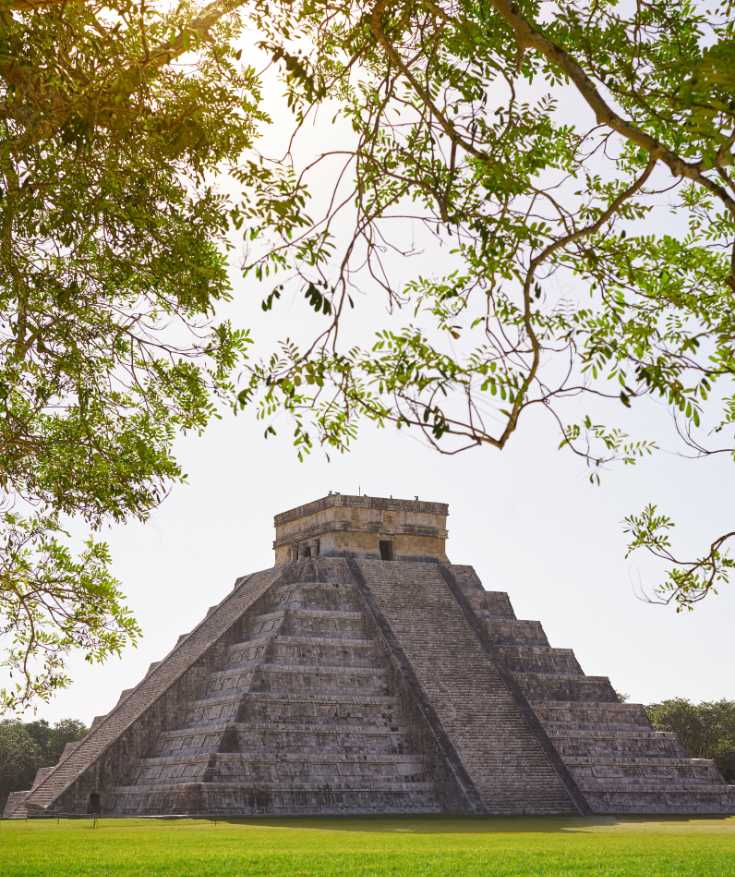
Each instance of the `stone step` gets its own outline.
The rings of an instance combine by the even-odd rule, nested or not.
[[[185,756],[181,755],[151,757],[138,760],[129,777],[133,782],[147,785],[165,782],[224,781],[237,781],[246,784],[280,782],[298,783],[308,781],[332,787],[343,782],[372,779],[399,779],[403,782],[428,780],[426,760],[414,754],[351,755],[343,753],[299,753],[272,751],[268,753],[219,753],[212,755]]]
[[[288,783],[293,789],[304,785],[338,788],[361,787],[367,782],[399,781],[408,783],[429,781],[430,775],[426,762],[422,757],[406,755],[360,756],[356,758],[343,755],[290,755],[286,753],[255,758],[250,754],[233,754],[217,754],[211,773],[211,781],[239,782],[245,785],[256,784],[277,784]]]
[[[481,601],[481,611],[486,614],[488,620],[496,619],[517,620],[508,594],[508,592],[483,591]]]
[[[353,594],[357,594],[357,590],[354,583],[350,581],[328,581],[323,579],[318,581],[283,582],[275,585],[270,592],[271,595],[279,595],[300,589],[306,591],[312,590],[315,591],[340,591]]]
[[[585,759],[578,761],[573,759],[567,760],[567,766],[571,768],[577,783],[583,791],[634,788],[688,788],[703,784],[711,786],[724,784],[724,780],[713,761],[706,759],[691,759],[671,758],[667,759],[599,760]]]
[[[190,702],[186,710],[183,723],[186,726],[207,725],[221,721],[229,722],[234,720],[243,696],[242,691],[230,694],[226,693],[221,695],[202,698]]]
[[[414,562],[395,564],[358,558],[352,566],[371,595],[372,602],[397,640],[420,688],[423,701],[433,710],[432,723],[449,737],[483,807],[490,813],[539,812],[567,813],[575,809],[565,785],[544,749],[544,744],[520,710],[516,699],[506,685],[497,662],[491,659],[456,596],[456,589],[447,581],[446,570],[438,564]]]
[[[278,635],[272,642],[269,652],[271,660],[275,663],[302,663],[318,665],[353,667],[384,667],[384,659],[373,642],[367,638],[340,639]]]
[[[268,650],[268,647],[278,633],[272,630],[232,644],[228,647],[227,656],[228,665],[235,665],[247,661],[264,660]]]
[[[550,673],[514,672],[513,676],[531,703],[554,701],[617,702],[617,697],[608,677],[598,676],[584,676]]]
[[[683,758],[687,755],[674,733],[653,731],[638,733],[607,731],[576,731],[572,733],[553,734],[550,739],[565,762],[587,758],[595,760],[614,756],[626,759],[633,758]]]
[[[467,565],[451,565],[451,571],[457,584],[467,600],[476,608],[483,604],[486,592],[483,587],[481,582],[473,568]]]
[[[507,644],[495,646],[497,653],[502,659],[508,669],[519,673],[560,674],[567,676],[583,675],[582,670],[572,650],[556,648],[549,646]]]
[[[290,766],[297,768],[303,765],[340,765],[358,767],[362,765],[401,765],[424,766],[426,762],[424,756],[415,753],[383,754],[356,757],[352,754],[342,753],[324,753],[320,752],[304,753],[297,753],[286,750],[261,753],[245,752],[224,752],[216,753],[215,757],[217,761],[244,763],[258,763]],[[153,760],[160,760],[166,761],[170,759],[145,759],[146,761]]]
[[[433,783],[428,781],[414,782],[404,782],[400,780],[384,781],[375,785],[363,786],[347,783],[343,785],[333,787],[323,784],[305,784],[297,786],[302,790],[325,792],[339,788],[348,791],[363,791],[369,793],[379,793],[386,790],[434,792]],[[218,782],[182,783],[165,782],[148,784],[145,788],[146,793],[156,790],[180,791],[188,786],[215,787],[226,787],[232,789],[267,789],[274,792],[286,792],[294,788],[290,783],[280,783],[258,784],[253,787],[246,787],[237,782],[216,781]],[[134,795],[142,790],[139,785],[118,785],[110,788],[117,794]]]
[[[548,640],[540,621],[523,620],[492,617],[486,620],[486,628],[492,642],[497,645],[511,644],[520,645],[530,645],[549,646]]]
[[[365,630],[362,612],[315,609],[281,609],[255,617],[249,629],[251,636],[277,630],[281,633],[303,637],[308,636],[336,639],[364,638]]]
[[[342,751],[346,753],[361,751],[368,753],[400,753],[409,751],[407,731],[395,730],[388,726],[374,726],[332,721],[322,725],[311,723],[284,722],[252,723],[222,722],[161,732],[157,756],[212,753],[220,751],[221,747],[230,745],[231,736],[224,740],[225,734],[234,735],[237,741],[236,751],[246,751],[267,750],[271,746],[290,751],[322,751],[327,752]]]
[[[374,705],[395,705],[399,699],[393,695],[379,695],[357,694],[353,695],[334,692],[307,692],[273,691],[264,692],[260,691],[253,691],[243,694],[244,700],[255,700],[271,702],[280,702],[314,704],[345,705],[363,704]]]
[[[18,819],[25,818],[27,814],[24,805],[26,800],[30,794],[30,790],[12,791],[8,794],[2,814],[2,818],[7,819]]]
[[[621,730],[634,731],[651,730],[651,725],[642,705],[613,702],[593,703],[581,701],[571,701],[569,702],[543,702],[534,704],[534,711],[549,733],[561,733],[565,730]]]
[[[383,660],[372,640],[366,636],[349,638],[339,637],[298,636],[271,632],[253,639],[235,643],[229,647],[227,668],[254,661],[269,661],[292,664],[301,661],[311,664],[322,663],[336,665],[350,664],[356,666],[382,666]]]
[[[312,609],[297,607],[293,609],[280,608],[253,616],[256,619],[261,620],[276,619],[280,617],[285,613],[309,618],[313,617],[318,619],[321,618],[348,622],[357,619],[362,619],[362,613],[358,611],[350,610],[318,609]]]
[[[184,737],[191,734],[203,735],[210,734],[221,734],[234,723],[221,721],[217,721],[205,725],[201,725],[164,730],[159,735],[161,739],[174,739],[180,737]]]
[[[637,734],[649,730],[643,724],[606,722],[542,722],[544,729],[549,737],[570,735],[572,736],[580,732],[591,731],[606,733]]]
[[[270,635],[274,635],[282,626],[285,620],[285,610],[278,610],[276,611],[262,612],[249,619],[245,633],[245,640],[249,641]]]
[[[289,635],[326,637],[331,638],[359,638],[365,635],[365,622],[361,612],[353,612],[329,610],[292,609],[287,612],[282,632]]]
[[[260,664],[256,662],[242,663],[236,667],[210,673],[207,682],[206,699],[221,695],[225,695],[248,691],[253,687]]]
[[[55,766],[45,766],[37,769],[36,773],[31,785],[31,789],[34,789],[42,783],[50,774],[53,770]]]
[[[69,756],[79,746],[81,741],[77,740],[66,743],[59,759],[59,761]]]
[[[372,696],[366,695],[354,696],[334,694],[301,694],[294,692],[251,692],[244,696],[241,717],[242,721],[268,724],[272,722],[304,724],[312,724],[318,727],[325,727],[335,722],[356,723],[372,728],[385,727],[398,731],[401,723],[401,713],[398,699],[394,696]]]
[[[302,753],[344,754],[349,756],[362,755],[369,757],[386,754],[398,755],[410,752],[413,747],[408,734],[388,727],[374,727],[337,723],[324,727],[293,724],[237,725],[235,731],[238,751],[258,755],[270,751],[276,751],[295,754]]]
[[[228,815],[298,815],[302,814],[347,815],[405,813],[435,813],[440,811],[431,783],[381,783],[362,788],[335,789],[316,786],[295,789],[291,786],[245,787],[237,783],[205,783],[152,786],[142,793],[139,787],[117,787],[102,805],[120,815],[145,813],[168,814],[222,813]]]
[[[735,810],[735,792],[727,791],[733,787],[723,784],[715,786],[698,786],[692,789],[646,789],[597,791],[588,793],[586,797],[594,813],[657,815],[671,814],[694,815],[718,814],[731,815]]]
[[[288,698],[291,694],[297,702],[325,701],[334,703],[334,696],[344,695],[347,699],[347,703],[352,704],[365,698],[389,697],[386,670],[371,668],[349,667],[326,668],[315,665],[300,667],[291,667],[284,665],[262,664],[238,669],[234,671],[218,671],[210,675],[208,695],[190,702],[187,713],[186,724],[193,726],[225,720],[233,720],[241,699],[257,692],[272,692],[279,698]],[[216,688],[218,684],[231,686],[227,688]]]
[[[269,595],[268,605],[274,609],[291,608],[324,609],[329,610],[354,611],[360,606],[357,592],[352,584],[341,584],[321,582],[285,584],[274,589]]]
[[[320,694],[333,693],[379,695],[389,695],[388,677],[385,669],[372,667],[309,665],[290,665],[271,663],[259,665],[254,674],[253,691],[293,691],[299,694],[315,693]]]
[[[190,780],[185,777],[179,779],[172,777],[155,780],[139,781],[133,785],[113,787],[116,792],[134,791],[145,792],[169,790],[173,786],[197,785],[201,783],[226,784],[242,789],[282,790],[309,789],[325,791],[365,791],[378,790],[385,787],[404,790],[414,788],[418,791],[425,791],[433,786],[425,773],[409,774],[404,779],[396,774],[395,765],[386,765],[382,774],[369,771],[370,763],[355,761],[354,766],[356,772],[337,775],[337,765],[329,765],[329,772],[325,774],[326,765],[322,767],[322,771],[289,773],[286,765],[279,762],[272,762],[272,772],[254,770],[249,773],[234,773],[230,776],[220,775],[207,780],[197,777]],[[294,762],[293,767],[304,767],[302,763]],[[363,767],[362,773],[357,772]]]
[[[387,674],[383,668],[370,667],[278,664],[269,662],[259,664],[255,662],[211,673],[208,680],[207,689],[208,697],[227,692],[266,691],[270,690],[327,693],[360,693],[384,695],[389,693]]]
[[[165,731],[160,734],[157,743],[157,754],[162,756],[166,755],[187,754],[204,754],[218,751],[221,745],[223,736],[231,723],[227,721],[222,721],[214,723],[205,724],[173,730]]]
[[[169,783],[179,782],[184,783],[200,781],[204,781],[210,762],[210,754],[204,753],[199,755],[186,755],[163,756],[141,759],[135,764],[129,774],[129,781],[141,785],[150,785],[164,782]]]

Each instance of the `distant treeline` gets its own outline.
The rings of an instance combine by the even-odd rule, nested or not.
[[[735,783],[735,701],[724,700],[694,704],[683,698],[676,698],[647,706],[646,710],[649,718],[656,729],[675,732],[691,757],[713,758],[728,782]]]
[[[63,719],[51,725],[44,719],[26,723],[15,720],[0,721],[0,814],[10,791],[29,789],[39,767],[54,765],[58,760],[66,744],[81,739],[89,730],[83,723],[74,719]]]
[[[735,701],[724,700],[694,704],[682,697],[647,706],[647,713],[655,729],[675,732],[691,757],[713,758],[728,782],[735,782]],[[30,788],[38,767],[55,765],[67,743],[77,741],[86,734],[88,729],[82,722],[72,719],[63,719],[52,726],[44,720],[25,723],[15,720],[0,721],[0,813],[10,791]]]

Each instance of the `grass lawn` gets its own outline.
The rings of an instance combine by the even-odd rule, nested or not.
[[[367,877],[374,874],[395,877],[446,877],[450,875],[536,877],[542,875],[593,875],[597,877],[655,877],[661,875],[708,877],[735,877],[735,818],[672,819],[541,819],[397,817],[393,818],[252,819],[235,821],[114,819],[100,821],[94,829],[90,821],[0,821],[0,877],[190,877],[244,877],[248,875],[317,875],[327,877]]]

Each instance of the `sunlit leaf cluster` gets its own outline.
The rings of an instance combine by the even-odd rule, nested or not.
[[[247,332],[214,320],[216,306],[231,296],[226,264],[231,204],[218,181],[252,144],[256,125],[266,118],[260,107],[259,81],[234,44],[241,27],[233,6],[203,10],[194,5],[112,3],[6,3],[0,13],[0,488],[4,507],[20,517],[6,517],[1,537],[0,628],[7,651],[1,663],[16,681],[4,697],[9,706],[48,692],[65,681],[64,655],[74,647],[94,661],[117,651],[137,633],[107,569],[109,559],[103,544],[92,541],[75,560],[62,546],[61,515],[75,516],[93,529],[114,519],[145,518],[183,474],[172,450],[179,431],[200,431],[217,412],[217,399],[233,399],[233,375],[250,342]]]

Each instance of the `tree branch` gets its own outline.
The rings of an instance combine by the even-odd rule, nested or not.
[[[735,215],[735,199],[721,186],[704,175],[702,162],[687,162],[655,138],[615,112],[602,96],[592,80],[573,57],[567,51],[544,35],[519,13],[518,8],[512,0],[490,0],[492,6],[513,30],[520,49],[533,48],[564,72],[576,86],[579,93],[594,113],[598,123],[608,127],[642,148],[654,159],[667,165],[675,176],[691,179],[717,196],[731,214]]]

